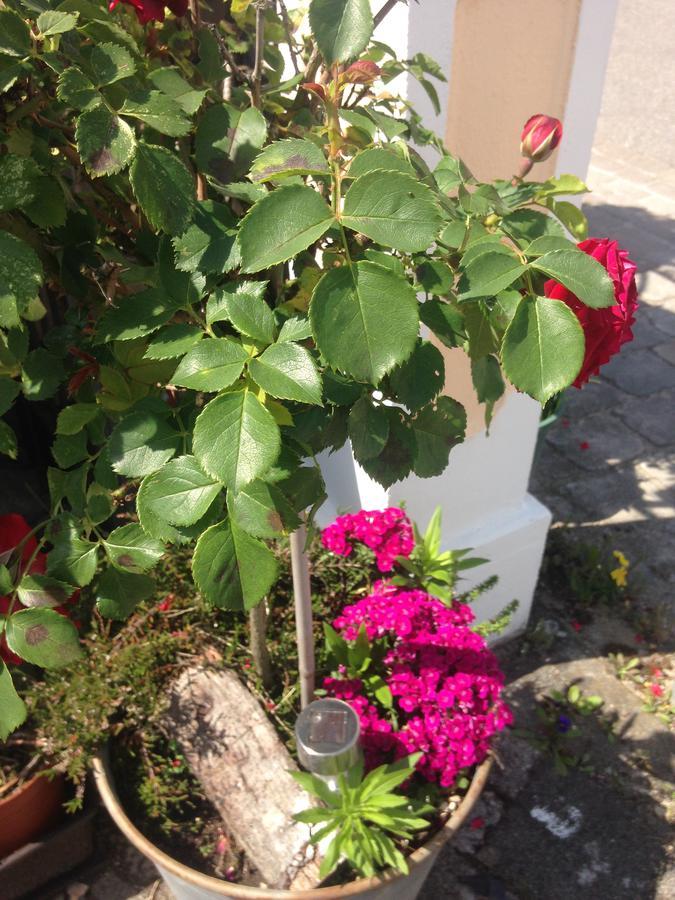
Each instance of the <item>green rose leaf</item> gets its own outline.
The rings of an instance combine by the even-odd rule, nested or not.
[[[588,192],[588,186],[576,176],[569,174],[563,174],[559,176],[550,178],[546,182],[539,186],[536,192],[538,199],[558,195],[578,194]]]
[[[109,566],[104,572],[99,580],[96,592],[96,598],[97,608],[103,617],[118,620],[124,620],[131,614],[139,603],[152,595],[155,589],[155,583],[153,579],[146,575],[121,571],[113,566]]]
[[[526,271],[527,267],[521,263],[519,259],[511,254],[498,250],[489,249],[472,259],[470,263],[466,265],[460,284],[460,292],[458,297],[460,301],[485,297],[492,297],[512,284]]]
[[[389,435],[389,416],[386,407],[379,405],[375,406],[369,397],[363,395],[353,406],[350,412],[348,422],[348,430],[354,453],[358,461],[375,458],[386,446]]]
[[[62,409],[58,416],[57,420],[56,433],[60,435],[74,435],[81,431],[87,424],[97,417],[99,410],[98,404],[93,403],[77,403]]]
[[[64,70],[59,76],[57,87],[57,97],[62,103],[75,109],[86,110],[102,102],[101,94],[79,68],[72,66]]]
[[[228,511],[233,521],[246,533],[259,538],[274,538],[294,530],[300,525],[300,520],[284,493],[274,484],[270,484],[257,479],[237,493],[228,492],[227,499]]]
[[[287,319],[283,324],[279,332],[277,339],[278,343],[289,341],[300,341],[308,338],[312,336],[311,325],[308,318],[303,316],[298,316]]]
[[[4,662],[0,660],[0,740],[6,741],[10,734],[26,720],[27,710],[23,701],[16,692],[10,672]],[[0,13],[0,34],[4,23]]]
[[[46,668],[58,668],[73,662],[82,656],[77,630],[71,621],[64,616],[47,607],[21,610],[11,615],[7,621],[5,632],[8,647],[27,662]]]
[[[358,178],[347,191],[341,220],[344,225],[367,236],[385,246],[407,252],[425,251],[435,241],[441,226],[441,218],[433,195],[429,188],[411,176],[400,172],[388,171],[373,171]]]
[[[389,432],[385,446],[378,454],[368,458],[360,458],[359,462],[369,476],[386,488],[407,476],[412,470],[416,447],[415,436],[412,429],[404,418],[400,410],[393,408],[387,408],[387,414],[389,421]]]
[[[42,400],[54,395],[61,382],[65,376],[65,372],[62,360],[41,347],[29,353],[22,366],[22,383],[24,395],[30,400]]]
[[[96,329],[96,343],[103,344],[113,341],[128,341],[151,334],[167,322],[175,312],[176,306],[169,301],[163,291],[154,287],[140,293],[121,297],[117,306],[109,306],[99,320]]]
[[[191,122],[177,102],[162,92],[150,90],[127,97],[119,111],[120,115],[138,119],[144,122],[162,134],[174,137],[179,137],[187,134],[191,127]]]
[[[173,152],[163,147],[143,143],[138,145],[135,157],[130,170],[130,179],[134,193],[143,211],[153,228],[175,235],[182,234],[190,223],[195,209],[194,185],[192,177],[184,165]]]
[[[4,376],[0,376],[0,415],[3,415],[12,405],[21,388],[20,382],[12,378]]]
[[[67,206],[62,186],[56,179],[44,176],[39,179],[37,185],[37,198],[24,206],[23,211],[33,223],[39,227],[49,229],[59,227],[65,223],[67,215]]]
[[[175,101],[182,110],[189,116],[195,114],[200,107],[207,92],[206,90],[195,90],[182,76],[178,68],[167,66],[163,66],[147,74],[148,79],[153,85]]]
[[[294,343],[286,342],[269,346],[262,354],[249,362],[249,373],[256,383],[267,393],[274,397],[312,404],[322,405],[322,388],[321,377],[313,357],[308,350]]]
[[[605,268],[593,257],[575,248],[552,250],[532,262],[530,267],[542,272],[566,287],[586,305],[593,308],[602,308],[612,306],[615,302],[614,285]]]
[[[438,399],[435,405],[427,405],[414,419],[412,425],[416,443],[414,458],[414,471],[420,477],[424,478],[440,475],[447,468],[449,454],[452,448],[464,440],[466,427],[466,414],[463,406],[452,398],[444,396]]]
[[[570,241],[564,237],[553,235],[544,235],[532,241],[524,250],[525,255],[529,257],[539,257],[555,250],[567,250],[571,249]]]
[[[257,342],[266,345],[273,342],[276,329],[274,315],[264,298],[267,282],[240,280],[218,287],[207,303],[206,314],[207,322],[211,324],[216,321],[229,320],[238,331]]]
[[[57,523],[58,529],[52,539],[54,545],[48,556],[47,563],[48,574],[60,580],[75,584],[81,587],[89,583],[93,578],[96,570],[98,545],[80,538],[78,532],[73,523]]]
[[[280,431],[272,415],[251,391],[238,391],[224,394],[210,401],[197,418],[194,429],[193,452],[202,468],[236,492],[267,471],[277,459],[280,447]]]
[[[398,153],[383,147],[373,147],[361,151],[355,155],[349,166],[348,174],[349,178],[357,178],[375,170],[398,171],[410,175],[414,175],[414,170],[410,162]]]
[[[546,235],[565,237],[564,230],[558,221],[550,215],[530,208],[519,209],[503,218],[502,227],[509,235],[524,242],[530,242],[539,237]]]
[[[377,385],[382,377],[407,358],[414,349],[419,328],[418,306],[414,290],[407,280],[384,267],[369,261],[362,261],[353,265],[329,270],[318,283],[313,294],[310,307],[310,318],[315,341],[330,366],[346,373],[357,379]]]
[[[248,171],[255,157],[265,141],[267,134],[267,123],[261,112],[253,107],[247,107],[237,117],[232,128],[229,155],[233,169],[234,176],[239,177]]]
[[[464,316],[454,305],[435,299],[431,299],[421,304],[419,311],[421,321],[427,326],[442,343],[451,348],[458,346],[465,337],[464,324]]]
[[[226,205],[212,201],[202,201],[197,204],[194,220],[185,233],[173,239],[173,244],[176,255],[176,267],[183,271],[221,274],[237,267],[240,263],[238,248],[236,241],[236,220]]]
[[[144,359],[163,360],[176,358],[182,356],[203,339],[204,333],[200,327],[182,323],[167,326],[158,332],[151,341],[144,354]]]
[[[320,148],[310,140],[293,138],[274,142],[264,148],[254,161],[249,174],[250,179],[254,182],[260,183],[278,179],[292,175],[313,175],[318,176],[331,174],[326,159]]]
[[[135,523],[130,523],[113,530],[103,543],[107,555],[112,565],[126,572],[144,572],[154,567],[164,554],[165,549],[162,543],[146,533],[141,526]]]
[[[486,427],[489,428],[491,422],[494,405],[504,393],[505,387],[499,363],[495,356],[488,355],[479,359],[473,360],[471,364],[471,374],[478,401],[486,405],[485,415]]]
[[[434,177],[438,185],[440,191],[445,194],[449,194],[455,192],[461,184],[474,181],[473,177],[471,173],[460,159],[448,154],[442,157],[434,170]]]
[[[53,11],[49,10],[40,14],[37,19],[37,27],[39,32],[43,37],[66,33],[77,26],[78,13],[71,13],[59,11]]]
[[[18,587],[18,598],[25,607],[35,608],[44,607],[51,608],[62,605],[67,602],[76,590],[73,586],[62,581],[45,575],[24,575]]]
[[[0,55],[16,57],[24,57],[30,55],[31,45],[30,31],[24,20],[13,11],[3,7],[0,11]]]
[[[180,435],[161,417],[147,411],[135,411],[126,416],[112,431],[108,444],[110,461],[114,470],[119,474],[134,478],[142,477],[155,471],[176,454],[181,442]]]
[[[214,478],[205,474],[193,456],[182,456],[167,463],[153,475],[145,479],[140,488],[143,498],[144,508],[149,509],[153,515],[173,525],[191,525],[205,514],[222,489],[222,485]]]
[[[23,313],[30,303],[37,295],[43,279],[42,266],[34,250],[26,243],[16,236],[5,231],[0,231],[0,309],[4,298],[13,298],[19,312]],[[3,322],[0,314],[0,325],[11,327],[19,322]]]
[[[76,139],[79,154],[86,169],[94,177],[114,174],[120,171],[132,160],[136,147],[136,139],[131,127],[106,107],[102,105],[84,112],[79,116],[76,129]]]
[[[29,157],[23,157],[10,154],[6,154],[0,158],[0,213],[27,206],[37,198],[39,190],[41,171],[36,162]]]
[[[467,306],[464,311],[464,325],[468,340],[467,352],[472,360],[482,357],[499,349],[499,341],[492,324],[487,307],[482,300]]]
[[[373,29],[373,19],[369,0],[311,0],[309,11],[310,27],[325,62],[329,65],[339,62],[345,62],[358,56],[368,45]]]
[[[15,433],[11,427],[4,421],[0,419],[0,453],[10,458],[16,460],[18,453],[18,445]]]
[[[89,64],[95,84],[99,87],[108,85],[133,75],[137,69],[132,57],[128,51],[118,44],[109,42],[94,45],[89,56]]]
[[[585,346],[583,330],[575,314],[561,301],[544,297],[527,296],[521,302],[504,336],[501,353],[502,365],[507,376],[515,387],[531,396],[543,405],[550,397],[572,384],[580,369],[584,358]]]
[[[334,222],[334,216],[330,208],[318,192],[305,185],[288,185],[275,190],[257,202],[242,221],[238,236],[243,272],[254,273],[290,259],[308,247],[322,236]]]
[[[393,370],[390,376],[390,382],[398,399],[402,403],[411,411],[417,411],[430,402],[442,391],[445,381],[445,373],[444,360],[440,351],[431,343],[421,340],[416,346],[411,356],[400,366]]]
[[[200,117],[196,130],[195,139],[195,157],[199,171],[217,177],[224,182],[230,179],[233,175],[229,155],[232,131],[240,114],[238,109],[225,104],[214,104],[206,109]]]
[[[195,345],[180,362],[171,379],[171,384],[203,391],[219,391],[232,385],[242,373],[248,354],[239,342],[229,338],[207,338]]]
[[[206,530],[200,537],[195,548],[192,564],[193,577],[199,589],[209,603],[219,608],[234,610],[246,610],[254,607],[270,589],[277,577],[277,563],[273,554],[265,544],[247,534],[228,518]]]
[[[114,509],[113,499],[109,490],[101,484],[93,483],[89,488],[87,492],[86,505],[86,514],[92,523],[96,525],[106,521],[110,518]]]
[[[87,440],[86,432],[81,432],[74,435],[57,435],[52,446],[52,454],[61,469],[67,469],[82,461],[88,457]]]

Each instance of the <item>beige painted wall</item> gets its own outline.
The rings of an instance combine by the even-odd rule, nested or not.
[[[531,114],[544,113],[563,119],[573,64],[581,0],[457,0],[445,144],[450,151],[462,158],[480,181],[510,176],[517,170],[520,158],[519,145],[522,126]],[[462,351],[450,350],[439,345],[446,362],[446,392],[464,404],[467,410],[467,435],[475,434],[484,429],[484,410],[477,402],[471,380],[469,360]],[[555,172],[555,155],[535,167],[532,177],[543,180]],[[494,410],[497,415],[503,399]]]

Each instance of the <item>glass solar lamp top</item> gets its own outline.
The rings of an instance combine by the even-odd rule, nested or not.
[[[361,751],[359,745],[360,725],[358,717],[354,710],[344,701],[333,699],[322,699],[311,702],[302,712],[296,722],[295,730],[299,760],[302,766],[315,774],[322,776],[333,776],[345,771],[361,759]]]

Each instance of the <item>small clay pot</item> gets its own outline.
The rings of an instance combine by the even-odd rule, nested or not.
[[[65,799],[64,780],[61,774],[49,779],[44,773],[39,773],[0,800],[0,860],[17,849],[31,842],[58,823],[64,815],[63,805]]]

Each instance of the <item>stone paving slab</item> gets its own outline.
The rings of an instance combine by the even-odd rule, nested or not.
[[[675,387],[675,367],[669,364],[666,360],[647,349],[637,349],[617,354],[603,369],[603,376],[620,389],[629,394],[645,397],[662,390]]]
[[[616,412],[628,428],[638,432],[647,441],[660,447],[675,447],[675,388],[654,394],[646,398],[640,397],[632,397],[624,399]],[[673,359],[675,363],[675,342],[673,348]]]
[[[644,441],[613,411],[605,411],[579,418],[574,417],[567,426],[558,429],[548,437],[548,441],[555,444],[556,448],[577,466],[588,471],[601,471],[606,469],[608,465],[613,466],[632,460],[643,454],[645,447]]]

